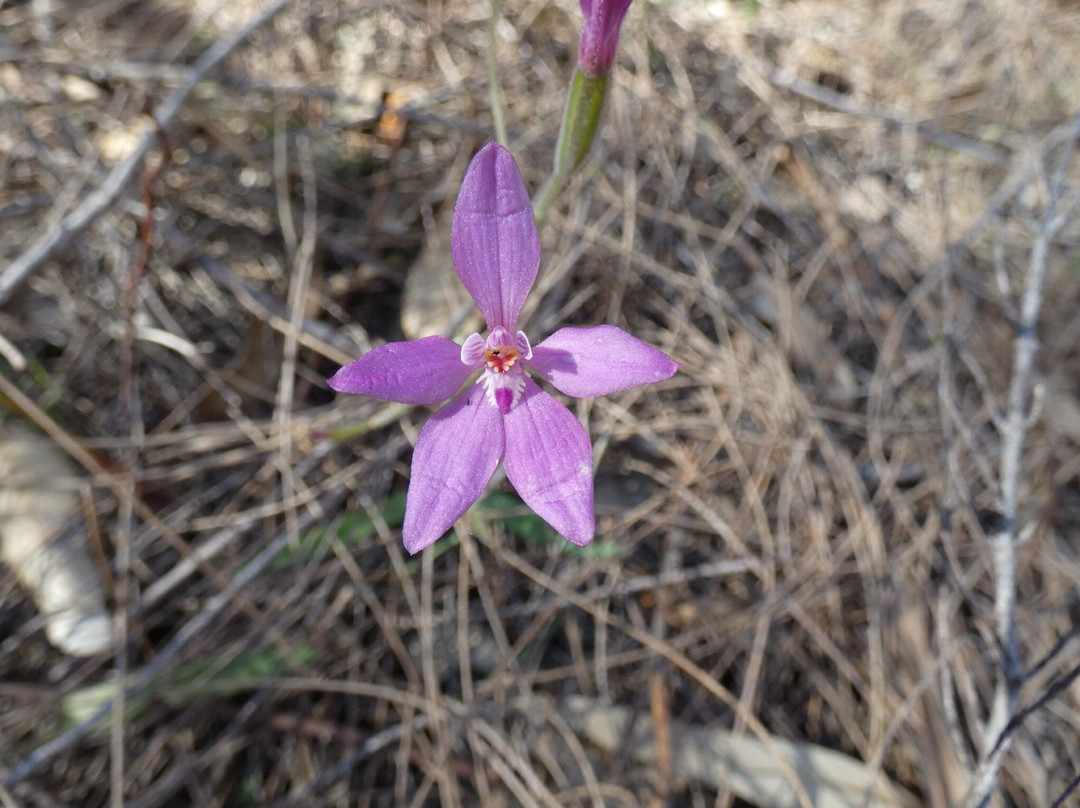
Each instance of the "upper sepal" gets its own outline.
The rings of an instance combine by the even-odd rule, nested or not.
[[[524,301],[535,279],[540,261],[540,243],[529,196],[516,163],[511,153],[495,142],[490,142],[475,155],[466,172],[454,211],[451,240],[453,262],[462,282],[477,304],[490,329],[500,326],[513,333]]]

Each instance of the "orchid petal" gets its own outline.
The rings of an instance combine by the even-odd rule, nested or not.
[[[451,242],[453,262],[461,280],[484,316],[490,329],[501,326],[513,333],[525,298],[535,279],[540,260],[540,243],[530,200],[521,175],[512,155],[499,144],[492,142],[483,147],[474,157],[465,175],[454,212]]]
[[[524,331],[518,329],[514,342],[514,346],[524,360],[528,360],[532,358],[532,348],[527,336]]]
[[[569,327],[561,329],[533,348],[533,357],[525,363],[546,379],[560,391],[573,397],[595,397],[670,378],[678,369],[679,365],[658,349],[648,345],[615,326],[601,325],[588,328]]]
[[[456,393],[472,370],[461,362],[461,350],[455,342],[440,336],[431,336],[420,340],[388,343],[376,348],[341,368],[327,383],[336,391],[410,404],[434,404],[445,400]]]
[[[479,367],[483,362],[484,353],[486,348],[486,341],[480,334],[474,332],[467,337],[461,346],[460,357],[461,362],[470,367]]]
[[[507,477],[525,503],[562,535],[575,544],[585,545],[593,539],[595,528],[591,447],[587,431],[567,408],[528,379],[521,400],[503,418],[506,431],[504,462]]]
[[[405,548],[412,555],[438,540],[484,491],[503,453],[504,435],[502,416],[485,401],[481,391],[474,388],[462,393],[434,414],[421,430],[414,450],[402,535]]]

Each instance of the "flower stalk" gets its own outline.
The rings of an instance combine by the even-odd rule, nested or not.
[[[584,20],[580,42],[578,63],[568,91],[551,177],[534,201],[534,209],[538,225],[542,225],[552,204],[584,161],[592,147],[601,122],[622,23],[632,0],[580,0]]]
[[[534,203],[534,211],[538,226],[542,225],[551,205],[587,156],[592,146],[601,121],[609,86],[609,75],[589,75],[579,67],[575,72],[568,94],[556,149],[553,172]]]
[[[498,0],[490,0],[490,12],[488,34],[488,78],[490,99],[493,122],[497,142],[508,149],[509,143],[503,112],[501,89],[498,75],[497,42],[498,10]]]

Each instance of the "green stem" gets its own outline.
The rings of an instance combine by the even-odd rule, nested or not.
[[[543,223],[552,204],[588,155],[601,122],[609,85],[608,76],[591,76],[578,69],[575,73],[569,89],[557,146],[552,175],[534,201],[534,214],[538,227]]]
[[[569,180],[569,175],[560,173],[553,173],[537,196],[533,204],[535,221],[538,228],[542,227],[550,208]]]
[[[489,22],[488,53],[488,71],[490,102],[491,106],[496,139],[504,148],[509,148],[508,136],[503,116],[501,92],[498,76],[498,64],[496,50],[496,31],[498,19],[498,0],[490,0],[491,13]]]

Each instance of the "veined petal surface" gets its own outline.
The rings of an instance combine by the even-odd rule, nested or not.
[[[445,400],[457,392],[472,370],[461,362],[459,345],[444,337],[432,336],[420,340],[389,343],[375,348],[354,361],[342,367],[327,383],[336,391],[410,404],[434,404]]]
[[[678,370],[679,365],[664,353],[611,324],[585,328],[569,327],[561,329],[533,348],[533,357],[525,363],[560,391],[573,397],[594,397],[668,379]]]
[[[475,387],[460,394],[432,416],[421,430],[414,450],[402,534],[405,548],[412,555],[438,540],[482,494],[503,454],[504,440],[503,416],[485,400],[482,390]]]
[[[477,304],[490,329],[501,326],[513,333],[524,301],[535,279],[540,260],[540,245],[530,199],[514,157],[504,148],[493,141],[483,147],[474,157],[465,175],[454,212],[451,240],[453,262],[462,282]]]
[[[506,434],[503,461],[508,479],[526,504],[563,536],[577,545],[585,545],[592,540],[595,530],[593,503],[593,476],[591,447],[587,431],[567,408],[528,379],[521,400],[503,418]]]

